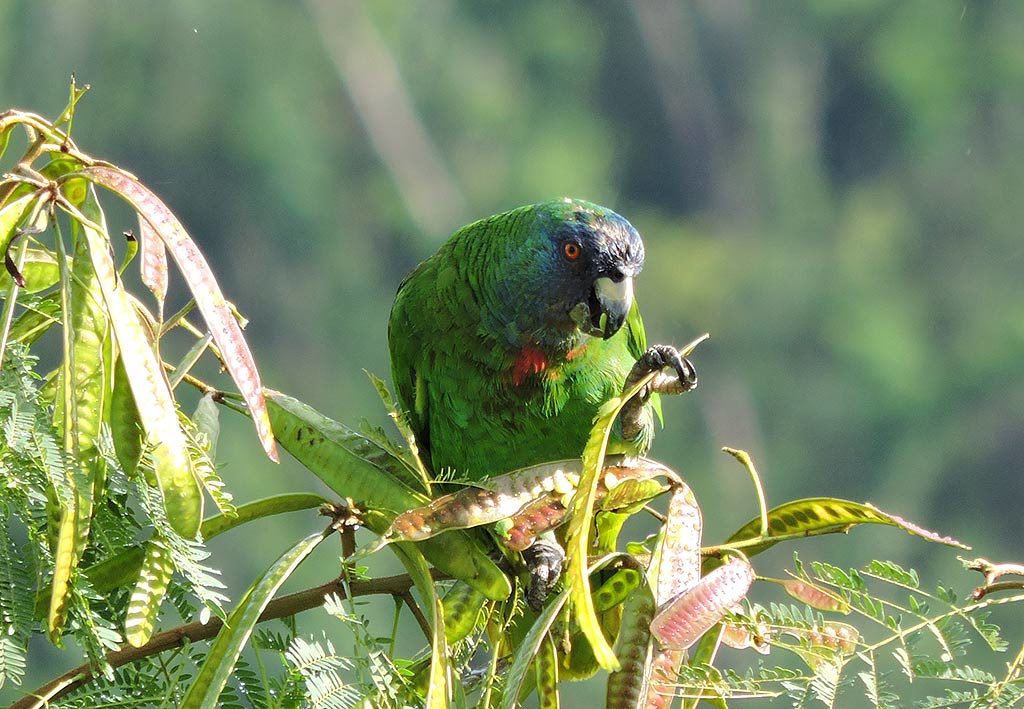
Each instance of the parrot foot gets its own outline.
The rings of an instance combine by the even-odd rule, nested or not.
[[[644,354],[637,360],[626,379],[624,391],[630,390],[641,380],[653,372],[660,373],[623,407],[621,416],[623,437],[627,440],[634,440],[641,434],[643,408],[652,393],[671,394],[680,394],[685,393],[697,387],[698,380],[694,366],[673,347],[668,345],[655,345],[648,348]]]
[[[530,573],[530,584],[526,592],[526,601],[530,608],[536,612],[540,611],[550,592],[559,580],[562,572],[565,556],[564,550],[555,542],[543,539],[537,539],[530,547],[523,551],[523,557]]]

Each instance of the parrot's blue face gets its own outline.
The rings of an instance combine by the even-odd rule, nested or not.
[[[535,344],[558,348],[574,345],[581,335],[609,338],[622,328],[633,303],[633,280],[643,267],[644,251],[640,236],[630,222],[608,209],[583,201],[565,199],[532,206],[509,231],[515,235],[495,257],[486,273],[487,308],[483,318],[485,329],[514,347]]]
[[[547,247],[541,257],[546,262],[543,268],[549,287],[548,313],[564,328],[578,328],[583,334],[609,338],[622,327],[633,303],[633,280],[643,267],[644,254],[643,243],[632,224],[614,212],[587,202],[565,202],[545,230]]]

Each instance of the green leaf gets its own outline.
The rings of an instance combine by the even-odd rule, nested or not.
[[[784,540],[833,533],[845,533],[859,524],[880,524],[898,527],[909,533],[934,542],[965,549],[971,548],[954,538],[937,534],[895,515],[881,511],[869,503],[858,503],[837,498],[819,497],[792,501],[769,511],[769,533],[767,539],[759,539],[760,519],[756,517],[739,529],[727,540],[726,545],[741,548],[747,556],[753,556]],[[741,543],[758,540],[750,545]]]
[[[389,467],[402,464],[394,456],[366,437],[328,418],[296,399],[268,389],[266,398],[275,435],[283,447],[335,492],[381,514],[365,516],[365,526],[382,535],[396,514],[426,504],[427,498],[409,488],[388,472]],[[465,581],[492,600],[504,600],[512,593],[509,580],[465,532],[454,531],[419,543],[419,548],[430,563],[451,576]]]
[[[213,709],[260,615],[275,593],[298,566],[323,540],[329,537],[332,532],[330,528],[324,531],[309,535],[281,556],[249,589],[231,614],[211,645],[206,658],[181,703],[182,709]]]
[[[565,589],[552,599],[539,615],[517,648],[512,663],[506,674],[500,704],[501,709],[513,709],[519,706],[519,696],[524,680],[556,619],[569,598],[570,590]]]

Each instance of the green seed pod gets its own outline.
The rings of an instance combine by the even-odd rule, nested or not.
[[[480,592],[463,582],[459,581],[455,584],[442,600],[444,612],[444,625],[446,633],[447,642],[451,644],[462,640],[474,631],[482,617],[480,612],[487,600]]]
[[[620,630],[614,647],[616,656],[620,663],[620,669],[608,675],[606,697],[606,708],[611,709],[639,709],[645,706],[644,701],[648,691],[651,654],[652,650],[650,623],[655,611],[655,602],[649,586],[644,584],[634,590],[625,600]]]

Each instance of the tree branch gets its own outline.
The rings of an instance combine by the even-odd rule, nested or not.
[[[116,668],[183,645],[185,641],[194,642],[210,639],[220,631],[223,621],[217,617],[204,624],[195,621],[157,634],[147,643],[140,647],[125,646],[107,654],[106,660],[112,668]],[[263,622],[296,614],[322,605],[326,596],[332,593],[347,597],[344,584],[337,578],[319,586],[294,593],[271,601],[256,622]],[[95,679],[95,667],[85,663],[48,682],[11,705],[8,709],[34,709],[63,696]],[[368,580],[358,580],[347,584],[352,597],[388,594],[408,602],[412,581],[407,574]],[[435,580],[446,578],[434,573]]]

